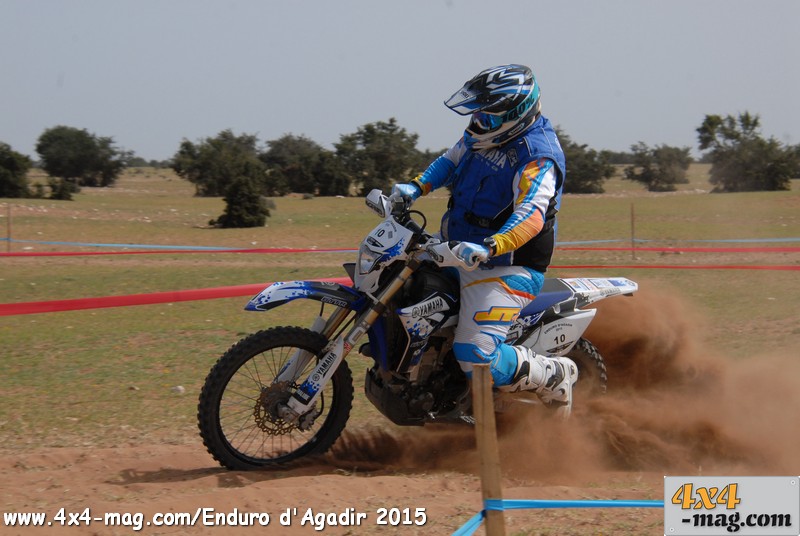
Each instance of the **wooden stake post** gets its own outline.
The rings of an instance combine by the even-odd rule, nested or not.
[[[482,500],[493,499],[502,500],[501,481],[501,471],[492,392],[492,378],[489,365],[483,364],[474,364],[472,380],[473,406],[473,414],[475,418],[476,441],[480,460],[480,474],[482,486]],[[486,510],[486,536],[505,536],[504,514],[502,510]]]
[[[7,205],[7,249],[6,247],[7,253],[11,251],[12,228],[11,215],[11,204],[10,201]]]
[[[631,203],[630,211],[631,231],[631,249],[632,259],[634,260],[636,259],[635,248],[636,250],[635,227],[635,212],[634,205],[635,204]]]

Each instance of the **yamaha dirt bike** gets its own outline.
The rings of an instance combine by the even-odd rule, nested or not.
[[[366,197],[366,205],[384,219],[362,242],[356,263],[345,264],[353,285],[313,281],[276,282],[249,301],[246,310],[267,311],[301,298],[320,302],[320,311],[311,327],[274,327],[245,337],[221,356],[206,378],[198,403],[199,432],[208,451],[222,465],[235,471],[275,465],[326,452],[342,432],[350,414],[354,390],[351,371],[345,358],[366,334],[367,338],[358,351],[374,361],[365,378],[365,396],[381,413],[398,425],[423,425],[427,423],[472,423],[469,382],[452,353],[453,336],[458,317],[459,285],[448,271],[455,267],[475,269],[478,263],[461,259],[452,252],[455,242],[443,242],[425,232],[425,216],[409,208],[408,199],[394,199],[374,190]],[[625,278],[548,278],[536,299],[517,316],[505,341],[550,356],[568,355],[580,369],[575,394],[606,391],[607,370],[601,354],[582,336],[597,310],[581,308],[606,297],[636,292],[637,284]],[[504,397],[536,403],[535,395],[524,393],[497,394],[496,406],[502,405]],[[418,225],[412,214],[423,221]]]

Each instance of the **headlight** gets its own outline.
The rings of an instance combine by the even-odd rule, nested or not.
[[[364,274],[370,273],[375,267],[382,256],[382,252],[373,252],[366,244],[362,244],[359,250],[358,259],[359,273]]]

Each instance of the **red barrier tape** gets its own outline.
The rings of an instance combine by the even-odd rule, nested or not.
[[[789,271],[800,271],[800,265],[563,265],[557,266],[551,265],[550,268],[557,269],[670,269],[703,270],[766,270]]]
[[[258,253],[262,254],[285,253],[307,253],[311,252],[322,253],[332,253],[345,252],[352,253],[358,250],[353,249],[336,249],[332,248],[320,249],[269,248],[263,248],[259,249],[229,249],[211,250],[201,249],[193,250],[189,249],[171,250],[166,249],[160,250],[142,250],[109,252],[105,251],[77,252],[14,252],[0,253],[0,257],[38,257],[61,256],[92,256],[115,255],[141,255],[174,254],[245,253]]]
[[[180,302],[246,296],[252,297],[270,284],[268,283],[255,284],[199,289],[116,296],[34,302],[24,302],[0,304],[0,316],[5,316],[92,309]],[[350,278],[328,278],[319,281],[333,282],[347,285],[352,284]]]
[[[246,296],[253,296],[265,288],[269,283],[199,289],[172,291],[143,294],[35,302],[24,302],[0,304],[0,316],[6,316],[91,309],[179,302]],[[800,265],[790,266],[782,265],[611,265],[552,265],[551,269],[627,269],[675,269],[698,270],[761,270],[800,271]],[[348,285],[352,283],[349,278],[327,278],[319,281],[331,282]]]
[[[559,247],[557,246],[556,250],[589,251],[605,251],[670,252],[674,253],[681,252],[701,253],[702,252],[719,253],[724,252],[747,253],[771,253],[782,252],[787,253],[796,252],[800,252],[800,247],[575,247],[571,246]]]

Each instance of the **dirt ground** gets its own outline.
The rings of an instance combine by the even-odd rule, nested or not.
[[[4,511],[45,512],[51,521],[61,507],[67,512],[80,513],[90,506],[92,518],[111,512],[144,513],[142,524],[152,519],[155,513],[187,512],[193,515],[198,508],[212,508],[217,512],[269,512],[270,525],[246,527],[202,526],[202,520],[193,527],[143,527],[139,534],[227,534],[231,533],[288,534],[450,534],[480,509],[480,483],[471,459],[457,470],[424,468],[353,470],[322,462],[290,470],[240,473],[214,467],[212,459],[195,445],[144,445],[140,447],[105,449],[45,449],[11,456],[5,452],[0,466]],[[544,478],[509,474],[504,482],[504,497],[522,499],[569,499],[602,498],[622,499],[661,498],[662,474],[612,471],[583,476]],[[661,509],[641,510],[628,509],[615,511],[511,511],[505,515],[510,535],[523,528],[533,530],[532,534],[658,534],[664,521]],[[88,527],[0,527],[0,534],[56,534],[65,531],[76,534],[134,534],[134,528],[105,526],[101,520]],[[330,526],[319,532],[310,522],[300,525],[309,508],[315,513],[366,512],[367,516],[359,526]],[[409,518],[413,523],[415,508],[425,508],[426,525],[377,525],[380,508],[410,509]],[[281,526],[279,516],[289,508],[298,508],[291,526]]]
[[[0,534],[240,534],[452,534],[480,509],[481,495],[473,433],[470,428],[374,429],[350,427],[328,455],[300,466],[257,472],[230,472],[217,467],[195,436],[167,445],[157,437],[143,437],[140,446],[113,448],[46,448],[21,451],[0,448],[0,498],[4,512],[43,512],[54,525],[39,528],[0,526]],[[800,404],[800,365],[794,360],[764,355],[735,361],[711,355],[693,338],[692,316],[668,296],[637,300],[633,312],[624,300],[607,300],[587,335],[605,353],[613,388],[605,397],[577,405],[573,419],[563,424],[535,410],[512,411],[499,417],[504,499],[593,499],[664,500],[664,475],[797,475],[799,431],[795,420]],[[507,534],[556,535],[663,534],[663,509],[512,510],[505,513]],[[184,512],[193,515],[204,507],[220,514],[269,513],[269,524],[263,528],[256,517],[250,527],[203,526],[202,515],[192,527],[146,525]],[[110,526],[101,520],[86,526],[85,517],[102,518],[106,512],[142,514],[138,528],[136,516],[120,517],[129,526]],[[63,507],[67,524],[74,513],[81,527],[62,528],[56,515]],[[338,524],[321,527],[315,514],[330,514]],[[421,513],[424,508],[425,525],[413,525]],[[381,508],[386,510],[385,525],[378,525]],[[634,327],[618,318],[636,319]],[[287,524],[280,514],[293,513]],[[367,514],[355,526],[356,514]]]

